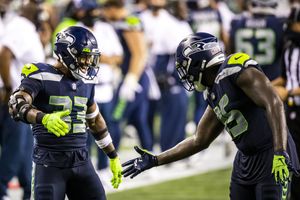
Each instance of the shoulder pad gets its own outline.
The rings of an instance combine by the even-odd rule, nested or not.
[[[22,70],[22,77],[24,78],[28,78],[40,80],[56,81],[60,81],[62,79],[63,75],[61,74],[59,74],[53,69],[46,64],[44,63],[37,63],[33,64],[32,63],[24,65],[24,66]]]
[[[231,55],[227,63],[227,64],[232,65],[239,65],[243,67],[247,67],[251,65],[254,66],[258,65],[258,63],[254,60],[247,54],[246,53],[238,52],[240,53],[236,53],[232,55]]]
[[[27,64],[25,64],[22,69],[22,75],[25,75],[23,76],[28,77],[28,75],[29,75],[39,70],[39,68],[35,65],[31,63]]]
[[[231,65],[244,65],[244,63],[250,59],[250,56],[248,54],[239,52],[240,53],[236,53],[232,55],[231,56],[228,61],[228,64]]]
[[[138,30],[141,29],[141,21],[137,16],[131,15],[127,17],[126,17],[125,21],[128,26],[128,27],[133,28]]]

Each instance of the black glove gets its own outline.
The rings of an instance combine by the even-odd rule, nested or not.
[[[130,176],[130,178],[133,178],[142,172],[153,167],[158,165],[157,157],[149,152],[136,146],[133,148],[142,156],[134,159],[132,159],[122,164],[122,167],[129,166],[121,173],[125,176],[124,177]]]

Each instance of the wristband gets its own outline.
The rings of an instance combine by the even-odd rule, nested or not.
[[[86,119],[91,119],[95,118],[98,114],[99,113],[99,109],[96,103],[96,108],[94,112],[87,114],[86,115]]]
[[[105,138],[99,140],[95,140],[96,144],[98,145],[100,149],[102,149],[106,147],[111,143],[112,143],[112,139],[109,133],[108,134],[108,135],[104,137]]]
[[[118,156],[116,150],[112,150],[114,151],[107,153],[107,156],[111,159],[113,159],[117,157]]]
[[[38,124],[42,124],[42,120],[43,118],[46,114],[42,112],[38,112],[36,115],[36,123]]]

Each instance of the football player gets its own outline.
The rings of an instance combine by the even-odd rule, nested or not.
[[[147,169],[179,160],[194,154],[208,147],[213,140],[225,129],[229,133],[238,149],[234,162],[230,188],[230,198],[234,200],[273,199],[286,199],[290,172],[300,168],[296,153],[294,143],[288,132],[282,102],[267,78],[262,72],[257,62],[244,53],[235,53],[226,58],[215,36],[202,32],[191,35],[182,40],[177,48],[176,59],[176,68],[184,87],[189,91],[195,90],[204,91],[206,100],[209,105],[198,125],[195,135],[187,138],[176,146],[158,155],[153,155],[135,146],[135,150],[142,156],[126,162],[122,165],[127,167],[123,172],[125,177],[129,176],[132,178]]]
[[[72,26],[57,34],[54,51],[58,59],[54,66],[44,63],[36,63],[26,64],[22,70],[22,76],[23,78],[19,87],[10,97],[9,106],[11,116],[16,120],[31,124],[35,141],[34,145],[33,160],[35,165],[33,172],[33,193],[34,199],[51,199],[55,200],[64,199],[66,194],[69,199],[106,199],[104,190],[99,178],[95,171],[88,154],[86,143],[87,138],[86,125],[87,124],[93,135],[98,146],[107,154],[110,159],[110,166],[113,176],[111,181],[114,188],[118,188],[121,181],[121,167],[119,159],[104,121],[94,100],[94,78],[97,74],[100,55],[97,42],[93,34],[88,30],[82,27]]]
[[[234,19],[231,24],[230,41],[231,41],[230,48],[232,52],[244,52],[248,54],[260,64],[263,71],[266,75],[271,81],[280,76],[280,70],[281,72],[280,63],[280,59],[282,52],[283,41],[284,25],[284,19],[280,18],[275,15],[278,2],[277,0],[271,0],[267,1],[261,0],[251,0],[249,6],[249,15],[242,15]]]
[[[103,15],[106,20],[113,25],[123,48],[123,61],[120,66],[122,77],[121,83],[119,85],[113,100],[114,103],[113,108],[113,119],[111,125],[113,129],[118,131],[114,132],[115,143],[117,147],[121,138],[121,132],[120,127],[123,122],[133,125],[136,129],[142,147],[152,152],[153,145],[153,141],[149,126],[147,122],[147,115],[149,104],[148,96],[149,88],[149,79],[145,72],[147,54],[145,38],[144,39],[143,25],[140,19],[136,16],[130,13],[124,1],[120,0],[107,0],[103,5]]]

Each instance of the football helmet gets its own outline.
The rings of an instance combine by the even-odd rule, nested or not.
[[[58,58],[61,63],[70,70],[75,79],[80,79],[93,80],[97,74],[99,70],[99,66],[98,66],[100,55],[97,42],[95,36],[87,29],[83,27],[76,26],[72,26],[67,28],[60,32],[56,36],[56,40],[54,44],[54,52]]]
[[[225,56],[219,43],[217,38],[210,34],[202,32],[197,32],[199,33],[192,34],[188,36],[180,42],[177,48],[176,53],[176,68],[180,79],[183,85],[186,90],[191,91],[195,89],[198,91],[202,91],[206,89],[206,86],[202,84],[203,78],[203,74],[204,70],[210,67],[223,63],[225,59]]]

